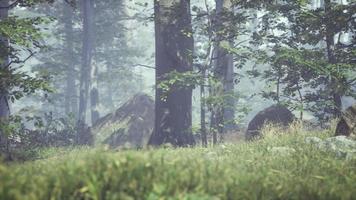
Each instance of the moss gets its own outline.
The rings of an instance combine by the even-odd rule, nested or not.
[[[130,118],[126,118],[125,121],[121,121],[120,123],[109,123],[99,129],[97,129],[93,130],[94,135],[95,139],[95,145],[99,145],[104,143],[105,140],[109,138],[112,134],[119,131],[122,132],[126,132],[126,128],[127,130],[129,127]]]

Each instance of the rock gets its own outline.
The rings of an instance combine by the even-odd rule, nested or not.
[[[114,112],[98,120],[96,124],[93,125],[92,131],[95,136],[95,144],[107,144],[114,148],[120,147],[121,148],[141,148],[147,145],[148,140],[153,130],[154,124],[154,101],[150,97],[145,94],[139,93],[129,100],[122,106]]]
[[[305,139],[306,143],[310,144],[322,151],[330,152],[334,153],[337,157],[341,158],[345,158],[349,160],[351,159],[355,159],[356,157],[356,141],[349,139],[345,136],[335,136],[337,137],[333,137],[325,139],[324,141],[319,138],[315,137],[308,137]]]
[[[333,144],[337,146],[337,148],[348,149],[356,149],[356,142],[350,139],[349,139],[345,136],[338,136],[334,137],[328,138],[324,141],[326,142],[324,143]]]
[[[345,160],[356,160],[356,150],[348,152],[345,158],[347,159]]]
[[[321,139],[317,137],[308,137],[306,138],[305,139],[306,143],[311,144],[318,145],[316,144],[321,144],[323,142],[322,139]]]
[[[262,127],[263,127],[265,123],[271,123],[280,125],[285,126],[287,126],[294,121],[295,118],[291,111],[290,111],[285,107],[281,105],[274,105],[258,113],[250,122],[245,136],[247,140],[250,140],[257,137],[257,138],[261,135],[260,131]]]
[[[351,106],[343,112],[339,122],[338,122],[335,133],[336,136],[342,135],[347,136],[356,135],[356,104],[355,104]]]
[[[289,156],[296,152],[297,151],[293,148],[287,147],[271,147],[273,148],[269,148],[268,151],[275,155],[280,156]]]

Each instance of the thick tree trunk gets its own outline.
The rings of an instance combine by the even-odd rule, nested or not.
[[[67,67],[66,76],[66,80],[65,103],[65,110],[66,114],[74,114],[76,115],[78,111],[78,106],[76,84],[76,79],[75,75],[76,73],[74,61],[75,60],[74,55],[73,39],[74,35],[73,30],[73,14],[74,10],[73,7],[66,2],[63,2],[64,6],[63,5],[64,12],[65,34],[66,50],[65,48],[66,54],[66,62]]]
[[[85,134],[82,129],[86,126],[86,118],[87,108],[89,96],[90,83],[91,71],[92,49],[92,10],[92,0],[83,0],[82,3],[83,27],[83,36],[82,59],[82,64],[80,78],[80,92],[78,122],[78,133],[82,133]],[[81,144],[85,143],[85,141],[81,141],[82,136],[78,136],[77,141]]]
[[[332,99],[334,103],[334,107],[333,112],[334,117],[340,117],[342,109],[342,97],[343,93],[344,92],[340,91],[339,80],[334,76],[331,77],[330,87]],[[335,36],[332,30],[334,25],[330,22],[332,21],[327,21],[326,24],[326,39],[327,51],[328,59],[330,64],[336,64],[337,60],[335,56],[335,47],[334,36]],[[331,9],[331,0],[324,0],[325,11],[326,15],[330,15]]]
[[[2,88],[0,85],[0,123],[2,124],[6,124],[6,122],[10,114],[10,108],[6,88]],[[9,63],[8,50],[9,42],[7,38],[3,37],[2,38],[0,34],[0,67],[3,68],[7,67],[8,63]],[[0,150],[3,150],[7,151],[8,149],[8,137],[3,130],[2,131],[0,127]],[[8,9],[6,8],[2,8],[4,9],[0,9],[0,20],[2,20],[8,17]],[[6,7],[10,4],[8,0],[1,0],[0,3],[0,7]]]
[[[192,30],[190,8],[190,0],[155,0],[155,28],[156,50],[156,86],[155,121],[155,127],[152,135],[150,139],[149,144],[154,146],[169,143],[175,146],[187,146],[195,144],[192,134],[192,88],[184,87],[180,87],[173,85],[168,92],[166,100],[162,99],[163,95],[163,91],[159,88],[159,84],[164,80],[166,75],[174,71],[182,73],[192,71],[192,57],[194,42],[192,36]]]

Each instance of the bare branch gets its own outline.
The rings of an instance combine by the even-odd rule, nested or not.
[[[138,67],[143,67],[151,69],[157,69],[153,66],[152,66],[141,64],[136,64],[134,67],[140,66]]]

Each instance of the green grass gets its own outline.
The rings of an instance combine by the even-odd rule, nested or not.
[[[103,149],[76,149],[69,151],[62,150],[58,152],[51,150],[54,156],[44,156],[49,158],[20,164],[0,165],[0,200],[6,200],[19,199],[24,200],[61,199],[65,200],[78,199],[178,199],[302,199],[356,199],[356,160],[337,159],[334,154],[322,152],[304,143],[304,138],[309,135],[327,137],[329,133],[297,133],[297,130],[289,134],[280,136],[270,135],[262,140],[250,143],[229,144],[211,148],[164,149],[114,152]],[[294,148],[296,152],[283,156],[277,156],[267,150],[273,147],[280,147],[285,146]]]

